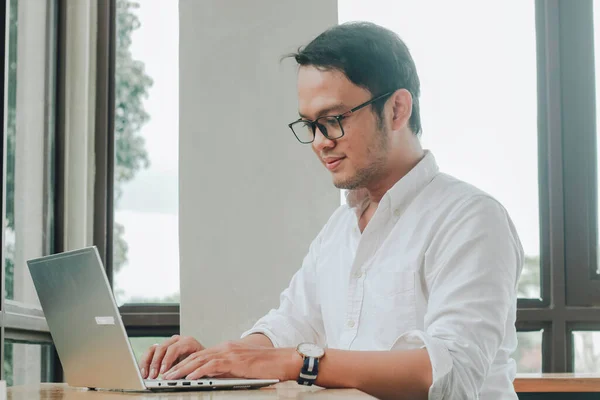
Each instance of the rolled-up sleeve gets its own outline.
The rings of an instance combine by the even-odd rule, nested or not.
[[[393,349],[423,347],[427,348],[432,367],[433,383],[429,390],[429,399],[477,399],[492,364],[504,340],[508,317],[516,305],[516,289],[523,262],[523,251],[514,227],[503,207],[490,197],[478,196],[466,202],[454,212],[449,215],[435,235],[425,255],[424,284],[428,293],[428,302],[424,320],[424,330],[407,331],[396,340]]]
[[[258,320],[252,328],[242,334],[242,338],[254,333],[261,333],[268,337],[275,347],[294,347],[303,342],[311,342],[317,344],[324,345],[324,331],[320,305],[317,296],[317,287],[316,270],[322,232],[311,243],[308,253],[305,257],[301,268],[294,274],[288,287],[281,293],[279,308],[270,310],[268,314]]]

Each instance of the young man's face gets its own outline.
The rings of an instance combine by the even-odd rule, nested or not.
[[[380,123],[372,106],[368,106],[342,120],[344,136],[335,140],[327,139],[317,128],[312,146],[315,153],[332,175],[334,186],[343,189],[354,189],[368,186],[384,175],[387,161],[389,136],[386,128]],[[321,116],[342,114],[380,94],[372,94],[367,90],[352,83],[343,73],[336,70],[320,70],[312,66],[302,66],[299,71],[298,80],[299,114],[304,118],[314,120]]]

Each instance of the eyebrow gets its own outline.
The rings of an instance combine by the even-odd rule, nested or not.
[[[338,103],[340,104],[333,105],[326,108],[322,110],[317,114],[317,118],[328,115],[332,115],[330,114],[335,111],[340,111],[344,110],[349,107],[344,104]],[[308,119],[308,117],[307,117],[300,112],[299,111],[299,116],[304,119]]]

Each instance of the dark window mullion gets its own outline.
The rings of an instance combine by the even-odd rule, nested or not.
[[[540,247],[541,305],[547,307],[552,304],[561,303],[561,292],[557,293],[555,289],[565,282],[561,272],[564,267],[564,220],[562,194],[563,190],[562,179],[562,148],[560,102],[560,84],[559,80],[560,64],[558,48],[558,0],[536,0],[536,38],[538,118],[538,168],[540,212]]]
[[[93,240],[99,252],[106,269],[108,279],[112,288],[113,280],[112,258],[113,244],[113,207],[114,134],[114,115],[115,56],[115,41],[116,5],[115,0],[109,0],[98,3],[97,52],[96,81],[95,152],[96,172],[94,192],[94,236]]]
[[[595,91],[593,11],[593,2],[588,0],[572,2],[560,2],[561,95],[562,109],[564,190],[565,212],[565,254],[567,270],[567,304],[583,306],[600,305],[600,280],[594,280],[592,272],[597,266],[597,185]]]
[[[564,372],[566,368],[566,359],[563,351],[565,342],[564,319],[565,294],[564,289],[565,280],[564,259],[565,246],[564,227],[565,221],[563,195],[564,191],[562,161],[563,144],[562,137],[561,68],[560,37],[560,13],[559,0],[536,0],[536,34],[538,101],[538,149],[539,171],[540,225],[540,234],[541,288],[543,309],[518,309],[519,321],[526,320],[548,321],[548,326],[544,329],[542,351],[543,357],[542,372]]]
[[[544,328],[542,335],[542,372],[546,372],[553,371],[553,363],[554,359],[552,355],[554,341],[553,336],[552,324],[548,323]]]
[[[180,309],[179,305],[146,305],[141,304],[137,305],[126,305],[119,308],[124,325],[129,335],[134,336],[169,336],[175,334],[179,334],[180,326]]]
[[[65,190],[66,184],[65,163],[66,159],[65,152],[66,141],[65,134],[65,111],[66,95],[65,88],[66,76],[65,72],[67,59],[66,54],[67,31],[66,26],[66,0],[56,0],[55,10],[56,26],[56,37],[55,76],[56,81],[55,88],[55,105],[54,110],[55,116],[54,121],[55,125],[54,130],[54,192],[53,210],[54,216],[52,249],[55,254],[65,251],[64,239],[65,235]],[[64,378],[62,366],[54,345],[50,356],[51,368],[51,382],[63,382]]]

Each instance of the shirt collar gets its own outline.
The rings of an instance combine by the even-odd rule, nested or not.
[[[389,205],[391,210],[403,210],[417,195],[438,173],[439,169],[434,156],[430,151],[425,150],[425,154],[422,160],[390,189],[386,194],[389,198]]]
[[[381,201],[379,207],[383,206],[389,210],[396,210],[401,212],[417,195],[440,171],[434,156],[429,150],[425,150],[425,154],[420,162],[386,192]],[[368,193],[363,189],[357,189],[346,192],[346,199],[349,206],[354,209],[359,218],[369,204]]]

